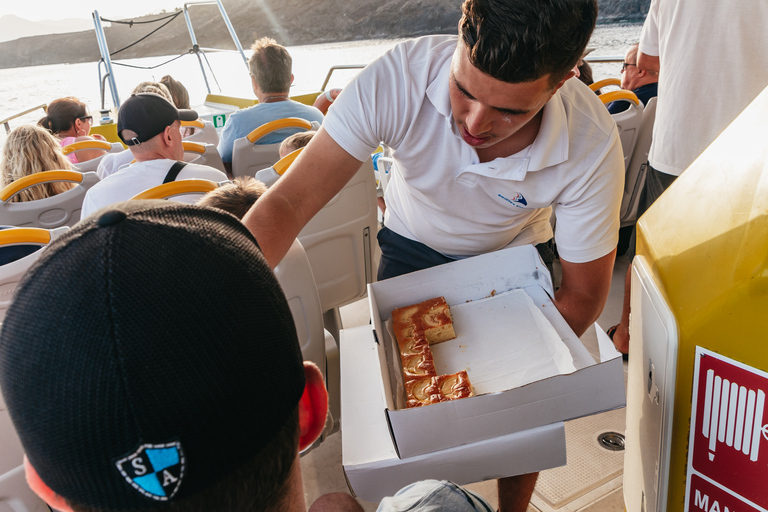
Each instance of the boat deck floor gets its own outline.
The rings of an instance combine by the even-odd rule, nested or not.
[[[622,480],[624,451],[610,451],[600,446],[597,437],[604,432],[625,433],[625,408],[566,422],[567,465],[541,472],[528,512],[624,512]],[[308,508],[320,495],[332,492],[349,492],[342,468],[341,441],[342,432],[332,435],[316,448],[301,459],[305,498]],[[618,323],[621,313],[625,273],[630,262],[624,255],[616,259],[610,293],[605,308],[597,323],[605,328]],[[368,324],[369,320],[367,298],[341,308],[342,323],[345,328]],[[474,483],[466,487],[484,496],[494,508],[498,506],[495,481]],[[589,329],[581,339],[592,354],[597,354],[597,343],[594,329]],[[378,503],[360,501],[366,512],[377,510]]]

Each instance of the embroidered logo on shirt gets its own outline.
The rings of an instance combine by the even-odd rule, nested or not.
[[[146,497],[160,501],[167,501],[175,495],[179,488],[185,472],[185,458],[179,441],[160,445],[143,444],[132,454],[116,462],[117,468],[129,484]]]
[[[520,208],[525,208],[528,204],[526,200],[522,194],[517,193],[512,199],[508,198],[501,194],[498,194],[498,198],[499,197],[513,205]]]

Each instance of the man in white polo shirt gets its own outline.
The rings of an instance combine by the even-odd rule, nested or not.
[[[255,205],[243,220],[255,235],[271,266],[278,264],[305,223],[339,191],[380,142],[392,148],[395,163],[385,195],[387,209],[379,240],[382,251],[380,279],[515,245],[546,243],[552,239],[551,206],[556,206],[557,222],[555,237],[562,266],[562,284],[555,294],[555,304],[577,335],[581,335],[601,312],[608,294],[618,236],[620,199],[623,186],[623,157],[616,126],[600,100],[580,81],[570,79],[594,28],[598,6],[594,0],[558,0],[542,3],[525,0],[465,0],[458,37],[432,36],[404,42],[365,69],[335,100],[322,127],[289,171]],[[535,484],[536,474],[498,480],[500,511],[525,511]]]
[[[179,110],[170,102],[158,94],[150,93],[142,93],[133,95],[121,105],[118,115],[118,135],[132,152],[135,162],[127,167],[106,177],[90,189],[85,196],[81,213],[82,219],[104,206],[130,199],[142,192],[167,181],[173,181],[177,179],[204,179],[220,182],[228,179],[224,173],[212,167],[183,162],[184,153],[180,125],[181,120],[196,120],[199,114],[192,110]],[[175,199],[185,202],[183,196]]]

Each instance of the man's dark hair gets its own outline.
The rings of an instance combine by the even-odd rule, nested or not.
[[[169,501],[157,507],[143,510],[143,512],[208,512],[216,510],[222,512],[247,512],[279,510],[287,494],[284,490],[297,454],[299,439],[298,405],[286,421],[285,425],[259,454],[220,481],[201,492],[180,501]],[[70,502],[70,506],[74,512],[104,512],[99,509]]]
[[[463,14],[459,24],[459,33],[468,50],[469,61],[478,69],[494,78],[508,83],[531,82],[549,74],[552,87],[561,80],[576,66],[584,51],[595,26],[597,15],[597,0],[465,0],[462,9]]]
[[[285,93],[289,91],[291,85],[292,63],[292,58],[286,49],[271,38],[264,37],[256,41],[251,48],[253,52],[249,60],[249,69],[257,84],[263,93]]]

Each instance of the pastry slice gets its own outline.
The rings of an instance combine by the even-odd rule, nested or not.
[[[442,401],[459,399],[474,396],[467,372],[463,370],[452,375],[441,375],[436,377],[438,390]]]
[[[422,378],[410,380],[405,382],[406,400],[406,407],[410,408],[422,406],[440,402],[439,389],[437,385],[437,381],[435,377],[422,377]]]
[[[430,345],[456,338],[449,307],[443,296],[438,298],[430,299],[419,304],[419,315],[423,331],[426,338]]]
[[[411,355],[407,355],[401,356],[403,371],[406,383],[415,378],[429,376],[436,376],[436,371],[431,351],[425,349],[425,351]]]

